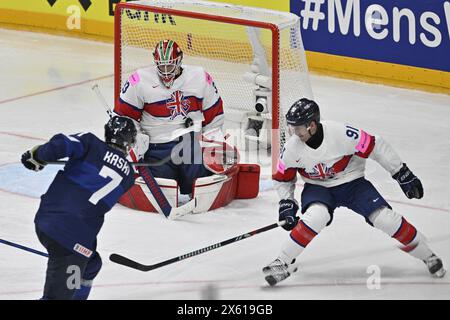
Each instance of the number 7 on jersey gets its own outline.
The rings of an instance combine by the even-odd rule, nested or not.
[[[122,176],[120,176],[117,172],[110,168],[106,166],[103,166],[99,173],[99,175],[105,178],[109,177],[113,179],[104,186],[94,193],[92,195],[89,199],[90,202],[95,205],[97,204],[99,200],[106,196],[116,188],[120,184],[122,180]]]

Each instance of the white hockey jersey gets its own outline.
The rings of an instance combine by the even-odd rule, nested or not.
[[[119,100],[115,106],[114,112],[120,115],[127,116],[139,121],[142,129],[150,138],[150,143],[165,143],[173,140],[191,131],[205,131],[222,126],[224,121],[223,103],[212,78],[202,67],[183,65],[183,72],[174,82],[171,88],[166,88],[160,81],[155,67],[139,69],[130,76],[121,91]],[[194,127],[186,128],[185,121],[188,117],[194,121]]]
[[[360,129],[333,121],[321,121],[324,135],[322,144],[316,149],[310,148],[307,144],[302,142],[298,136],[292,135],[286,143],[281,153],[278,163],[277,172],[273,177],[280,199],[294,199],[294,193],[297,171],[305,182],[328,187],[332,187],[349,182],[364,176],[366,158],[370,158],[376,161],[392,175],[399,171],[403,163],[398,155],[389,144],[380,137],[371,135]]]

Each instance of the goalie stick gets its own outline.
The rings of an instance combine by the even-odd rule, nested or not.
[[[121,255],[117,254],[111,254],[109,258],[113,262],[135,269],[146,272],[192,257],[227,245],[233,243],[243,240],[255,235],[284,225],[287,221],[283,220],[282,221],[268,225],[264,227],[242,234],[236,237],[231,238],[202,248],[155,264],[151,265],[146,265],[139,263]]]
[[[179,207],[172,207],[169,203],[167,199],[150,171],[147,167],[149,166],[141,165],[137,166],[138,162],[136,165],[139,173],[142,177],[158,205],[165,216],[169,219],[174,220],[187,214],[192,213],[196,206],[196,200],[194,199]],[[99,89],[98,84],[94,84],[92,89],[97,95],[102,104],[110,118],[114,116],[112,111]]]

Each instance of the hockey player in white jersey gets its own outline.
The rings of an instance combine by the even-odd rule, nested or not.
[[[179,184],[181,194],[192,194],[193,182],[196,178],[208,176],[213,174],[210,167],[204,167],[201,147],[199,143],[199,135],[208,136],[208,132],[214,132],[215,138],[221,134],[221,130],[224,120],[223,103],[212,78],[202,67],[196,66],[182,65],[183,52],[176,42],[169,40],[162,40],[156,46],[153,55],[156,66],[145,67],[134,72],[124,84],[114,110],[116,114],[130,117],[135,120],[139,128],[149,138],[149,147],[144,156],[144,162],[160,162],[159,166],[150,166],[151,173],[156,177],[176,180]]]
[[[411,171],[389,144],[381,137],[347,125],[331,121],[320,121],[319,107],[314,101],[303,98],[293,104],[286,115],[287,125],[291,134],[280,156],[277,173],[273,177],[280,200],[279,205],[279,220],[286,220],[284,228],[290,232],[290,238],[286,240],[277,258],[262,270],[266,280],[271,286],[285,279],[296,270],[293,264],[295,260],[322,229],[331,224],[335,208],[343,206],[363,216],[368,224],[382,231],[402,243],[402,250],[423,261],[431,274],[435,277],[443,277],[446,271],[441,260],[430,249],[424,236],[411,224],[391,207],[370,182],[364,178],[366,158],[376,160],[399,184],[404,193],[410,199],[423,197],[423,188],[421,182]],[[305,183],[301,196],[301,216],[299,220],[296,216],[299,206],[294,194],[298,172]]]

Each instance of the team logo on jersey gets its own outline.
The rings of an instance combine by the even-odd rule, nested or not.
[[[322,163],[317,164],[313,167],[311,172],[307,172],[304,168],[300,169],[300,174],[305,177],[311,179],[320,180],[324,180],[332,178],[337,174],[345,170],[347,167],[353,155],[346,155],[332,165],[329,165]]]
[[[166,102],[166,106],[170,111],[171,109],[171,115],[170,119],[173,120],[178,116],[181,115],[185,118],[186,118],[190,107],[190,103],[188,99],[185,99],[181,91],[175,91],[172,95],[171,100],[170,100]]]
[[[318,163],[320,164],[317,164],[313,167],[311,172],[306,172],[306,170],[302,169],[303,172],[301,172],[302,175],[310,179],[317,179],[324,180],[330,178],[332,178],[336,173],[332,165],[331,167],[330,167],[323,163]]]

